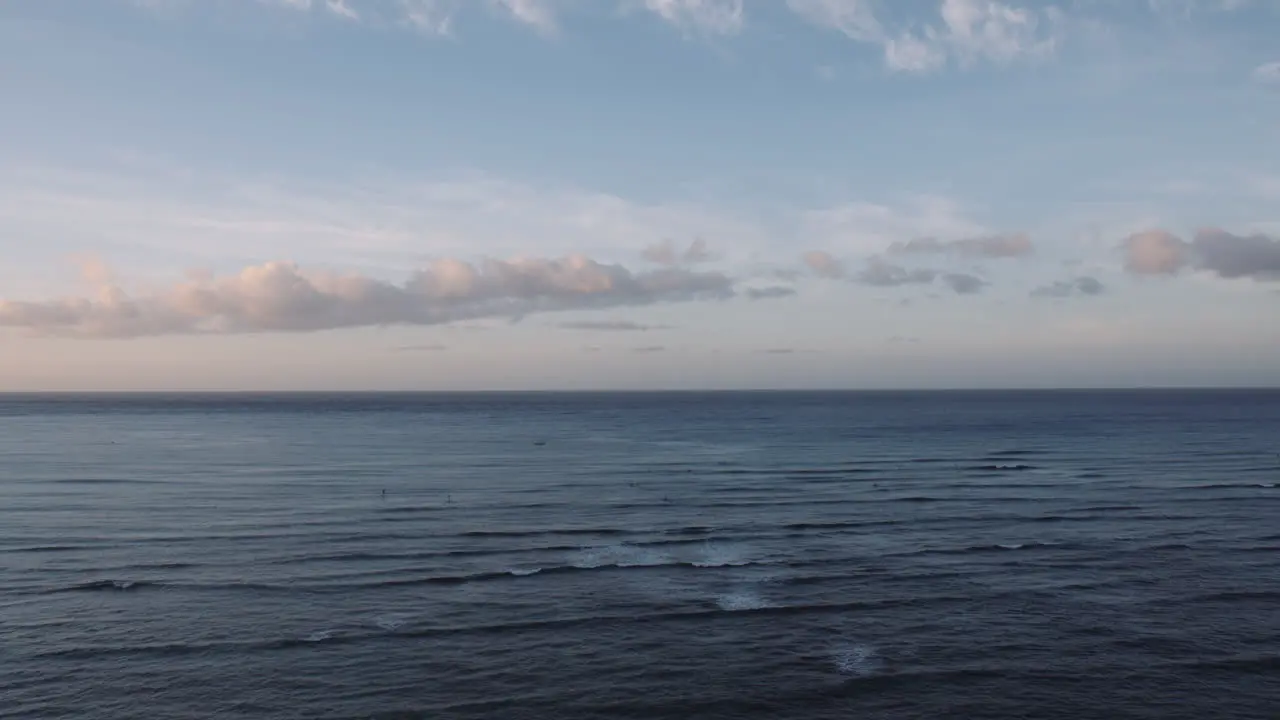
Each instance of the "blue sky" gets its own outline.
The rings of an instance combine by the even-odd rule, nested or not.
[[[374,389],[1239,385],[1280,383],[1280,1],[1270,0],[1008,0],[101,0],[20,0],[0,5],[0,251],[0,389]]]

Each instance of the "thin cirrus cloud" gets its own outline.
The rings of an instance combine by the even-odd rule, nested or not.
[[[943,0],[938,4],[937,19],[918,30],[907,29],[891,30],[878,15],[874,0],[787,0],[788,7],[812,24],[839,32],[857,42],[878,45],[882,51],[885,65],[892,70],[913,73],[925,73],[938,70],[950,64],[968,67],[980,61],[1007,64],[1015,59],[1042,57],[1053,53],[1060,43],[1061,11],[1051,7],[1041,10],[990,0]]]
[[[399,285],[358,274],[307,273],[291,263],[276,262],[250,267],[231,277],[199,276],[157,292],[133,296],[101,277],[97,297],[76,297],[44,301],[0,300],[0,325],[46,335],[88,338],[121,338],[164,335],[315,331],[368,326],[444,324],[458,320],[498,317],[521,317],[533,313],[725,299],[735,296],[734,280],[723,273],[667,268],[640,273],[578,255],[555,259],[487,260],[477,265],[454,259],[439,260]]]
[[[1125,255],[1125,269],[1136,275],[1161,276],[1175,275],[1188,268],[1211,273],[1223,279],[1250,279],[1261,282],[1280,281],[1280,239],[1263,234],[1237,235],[1218,228],[1209,228],[1198,231],[1190,242],[1162,229],[1132,234],[1121,242],[1121,248]]]
[[[1017,59],[1042,57],[1053,53],[1061,42],[1062,11],[1052,6],[1045,8],[996,0],[939,0],[926,17],[904,17],[898,22],[883,16],[886,9],[899,10],[899,4],[883,4],[873,0],[786,0],[785,8],[814,27],[835,31],[854,41],[880,50],[885,66],[892,71],[928,73],[950,65],[968,67],[982,61],[1005,65]],[[560,31],[560,16],[576,8],[574,3],[560,0],[301,0],[257,0],[264,4],[300,11],[319,11],[348,22],[405,25],[426,35],[453,36],[457,17],[467,10],[483,9],[527,26],[544,35],[554,35]],[[627,16],[636,8],[656,17],[684,33],[717,36],[741,35],[748,23],[746,0],[618,0],[613,4]]]

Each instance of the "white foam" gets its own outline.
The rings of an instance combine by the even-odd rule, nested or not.
[[[1021,543],[1014,543],[1012,544],[998,544],[997,547],[1009,550],[1013,550],[1022,549],[1025,545]]]
[[[309,635],[304,639],[308,642],[321,642],[330,639],[333,635],[333,631],[329,630],[318,631]]]
[[[875,648],[867,645],[850,643],[837,648],[833,654],[833,661],[837,671],[844,675],[854,677],[867,677],[874,674],[882,667],[883,663]]]
[[[722,594],[717,599],[717,604],[722,610],[731,611],[757,610],[774,606],[757,593],[749,590],[739,590]]]
[[[375,619],[375,624],[380,628],[387,631],[393,631],[401,627],[405,624],[405,621],[401,619],[392,617],[381,617]]]
[[[535,567],[526,569],[516,568],[506,570],[507,573],[514,576],[530,576],[538,573],[542,571],[542,567]]]

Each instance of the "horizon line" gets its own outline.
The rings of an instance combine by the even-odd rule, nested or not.
[[[739,388],[658,388],[646,389],[624,388],[476,389],[426,390],[416,389],[340,389],[336,390],[192,389],[105,390],[0,390],[0,397],[65,396],[240,396],[248,395],[267,396],[345,395],[349,396],[392,395],[559,395],[618,394],[636,395],[649,394],[820,394],[988,393],[1147,392],[1280,391],[1280,385],[1118,385],[1114,386],[1046,387],[940,387],[934,388],[906,387],[868,388],[832,387],[798,388],[743,387]]]

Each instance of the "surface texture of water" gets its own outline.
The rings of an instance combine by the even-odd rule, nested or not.
[[[0,398],[0,718],[1277,718],[1280,709],[1280,392],[514,395]]]

